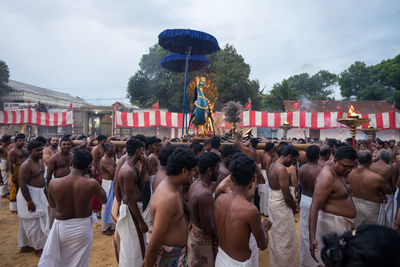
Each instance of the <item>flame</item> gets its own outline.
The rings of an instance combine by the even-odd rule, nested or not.
[[[356,117],[357,116],[354,109],[353,105],[351,105],[348,112],[348,117]]]

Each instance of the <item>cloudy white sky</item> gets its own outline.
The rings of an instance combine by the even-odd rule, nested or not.
[[[261,87],[265,86],[267,92],[276,83],[289,76],[303,72],[315,73],[322,68],[338,74],[358,59],[370,65],[400,54],[400,4],[398,0],[294,0],[290,1],[254,0],[205,0],[201,1],[185,0],[117,0],[82,0],[78,1],[64,0],[20,0],[14,1],[0,0],[0,59],[9,65],[11,79],[50,89],[54,89],[87,99],[125,98],[128,79],[137,71],[141,56],[158,41],[157,36],[163,29],[188,28],[208,32],[216,37],[221,47],[228,43],[233,45],[251,67],[251,79],[259,79]],[[113,100],[93,101],[91,103],[110,104]]]

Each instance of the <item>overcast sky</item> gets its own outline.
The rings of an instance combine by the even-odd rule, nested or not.
[[[369,65],[391,58],[400,53],[400,2],[396,0],[357,1],[351,0],[312,0],[272,1],[232,0],[228,1],[210,0],[195,1],[189,0],[117,0],[82,0],[78,1],[64,0],[7,1],[1,0],[0,5],[0,59],[9,64],[10,79],[46,88],[58,90],[87,99],[125,98],[128,79],[138,70],[138,64],[142,55],[148,52],[148,48],[156,43],[158,34],[165,29],[188,28],[208,32],[216,37],[221,47],[228,43],[233,45],[251,67],[251,78],[260,80],[260,86],[270,90],[274,84],[289,76],[303,72],[315,73],[323,68],[337,74],[349,67],[355,60],[362,61]],[[110,104],[116,100],[103,101],[91,103]]]

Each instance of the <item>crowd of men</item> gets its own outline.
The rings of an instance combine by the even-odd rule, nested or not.
[[[258,150],[260,139],[253,138],[245,142],[235,134],[233,142],[221,144],[221,139],[215,136],[202,142],[172,144],[169,140],[137,135],[126,140],[125,146],[115,146],[110,138],[102,135],[92,138],[70,136],[46,138],[33,138],[27,143],[23,134],[13,136],[3,135],[0,150],[2,182],[1,195],[9,198],[11,212],[17,213],[19,218],[18,243],[21,253],[33,252],[40,257],[38,266],[88,266],[94,232],[92,226],[101,217],[101,229],[103,234],[111,236],[118,266],[258,266],[258,252],[269,247],[269,266],[313,266],[337,264],[339,251],[345,248],[343,244],[327,249],[331,243],[326,236],[333,233],[339,236],[366,224],[379,225],[398,230],[400,226],[397,205],[399,201],[400,144],[378,140],[370,146],[364,142],[358,142],[355,150],[350,139],[345,143],[332,139],[306,146],[305,150],[298,150],[295,145],[304,143],[304,140],[262,140],[266,144]],[[300,262],[298,262],[298,234],[296,228],[296,216],[300,212]],[[72,139],[80,140],[74,147]]]

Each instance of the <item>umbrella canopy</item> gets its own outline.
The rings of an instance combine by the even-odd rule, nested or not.
[[[176,72],[185,72],[185,69],[186,59],[185,55],[176,54],[172,54],[172,55],[165,56],[161,61],[161,66],[171,71]],[[206,57],[198,55],[194,55],[196,56],[190,56],[189,58],[189,62],[188,71],[194,71],[201,70],[207,68],[210,64],[209,60]]]
[[[191,55],[204,55],[216,52],[216,51],[221,50],[215,37],[209,34],[204,32],[187,29],[168,29],[160,33],[158,37],[159,39],[159,45],[168,50],[175,53],[184,54],[189,50],[190,50]]]

